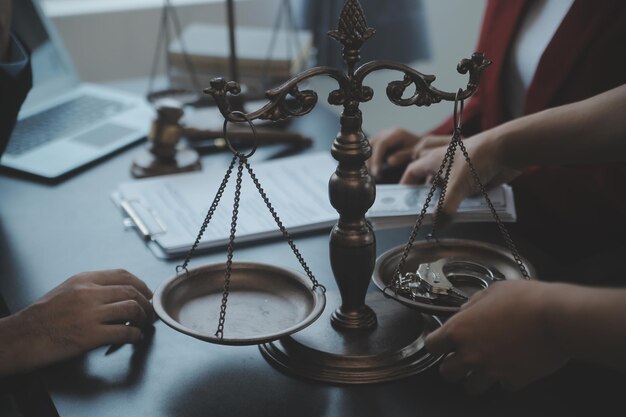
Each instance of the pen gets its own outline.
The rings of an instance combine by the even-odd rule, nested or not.
[[[124,344],[111,344],[105,353],[105,356],[107,356],[111,354],[120,349],[123,345]],[[123,324],[126,326],[130,326],[130,321],[127,321]]]
[[[111,354],[120,349],[123,345],[121,344],[113,344],[115,345],[110,345],[106,352],[105,351],[105,356],[107,356]]]
[[[155,328],[153,325],[151,325],[141,330],[143,335],[142,342],[145,341],[150,338],[154,334]],[[115,352],[125,345],[123,344],[113,344],[109,346],[104,355],[107,356]],[[130,322],[126,321],[123,325],[129,326]]]

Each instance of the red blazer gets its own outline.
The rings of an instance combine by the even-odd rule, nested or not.
[[[606,242],[626,238],[626,164],[607,165],[545,166],[529,168],[512,183],[515,190],[519,228],[539,237],[546,249],[565,260],[572,256],[576,257]],[[626,2],[609,0],[575,0],[541,58],[526,95],[525,114],[530,114],[547,108],[582,100],[626,83]],[[484,71],[478,92],[465,107],[463,132],[466,137],[505,122],[502,76],[505,59],[530,0],[488,0],[477,51],[483,52],[494,63]],[[450,133],[452,124],[450,119],[433,131],[440,134]]]

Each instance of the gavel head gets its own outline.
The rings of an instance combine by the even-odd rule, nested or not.
[[[160,160],[164,161],[174,159],[176,152],[176,147],[181,137],[182,131],[180,120],[184,114],[183,105],[175,99],[162,99],[155,102],[155,107],[157,116],[153,123],[148,137],[151,142],[150,151]]]

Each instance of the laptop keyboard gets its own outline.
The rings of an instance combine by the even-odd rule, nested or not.
[[[17,122],[5,153],[17,156],[54,140],[70,136],[94,123],[101,121],[118,113],[125,109],[126,105],[122,102],[93,96],[83,95]]]

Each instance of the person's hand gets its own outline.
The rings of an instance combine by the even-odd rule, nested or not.
[[[549,329],[545,313],[560,295],[554,285],[535,281],[503,281],[475,294],[462,308],[441,327],[426,337],[426,349],[433,354],[448,354],[441,364],[440,370],[444,378],[452,382],[464,380],[465,387],[468,392],[476,394],[485,391],[493,384],[499,382],[505,389],[519,389],[536,380],[552,373],[566,364],[569,357]]]
[[[0,330],[4,346],[0,348],[4,352],[0,361],[0,374],[31,369],[71,357],[100,346],[114,344],[134,343],[142,340],[142,328],[151,325],[155,317],[150,300],[153,295],[144,282],[123,269],[96,272],[85,272],[72,277],[23,310],[4,319]]]
[[[447,144],[450,140],[450,136],[419,136],[402,129],[389,129],[379,133],[370,140],[372,148],[372,156],[366,163],[372,176],[378,178],[382,175],[384,168],[388,167],[393,168],[405,166],[411,161],[419,157],[426,150]]]
[[[0,0],[0,61],[3,61],[7,54],[8,50],[9,41],[9,37],[11,18],[11,0]]]
[[[501,141],[496,130],[490,130],[463,140],[465,146],[472,163],[482,183],[486,188],[508,182],[520,174],[520,171],[507,166],[501,145]],[[445,218],[452,218],[463,200],[468,197],[480,191],[476,182],[461,150],[457,147],[453,166],[448,183],[446,197],[443,208],[443,214]],[[445,156],[448,145],[443,146],[425,147],[421,149],[416,159],[408,165],[400,181],[403,184],[416,184],[428,182],[435,176]]]

